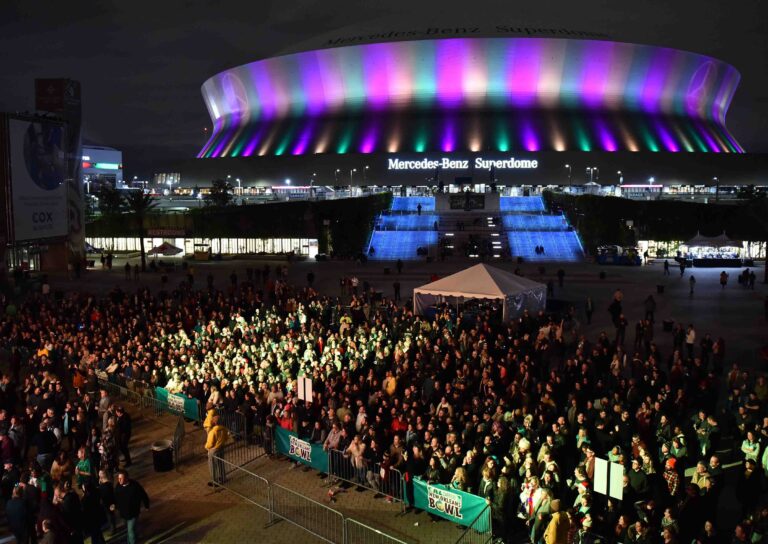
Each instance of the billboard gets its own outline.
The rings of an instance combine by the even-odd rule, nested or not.
[[[68,164],[66,133],[64,126],[56,123],[40,121],[9,120],[9,130],[11,169],[11,196],[12,200],[14,241],[24,241],[63,237],[68,234],[67,176]]]

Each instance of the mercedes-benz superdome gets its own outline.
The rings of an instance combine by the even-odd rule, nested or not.
[[[470,174],[489,165],[529,173],[535,169],[514,166],[536,162],[539,172],[560,169],[570,153],[623,156],[622,160],[645,168],[651,161],[674,171],[711,161],[706,155],[742,154],[745,150],[726,128],[726,115],[739,83],[740,73],[731,65],[707,56],[670,48],[597,40],[491,37],[438,39],[365,44],[300,52],[261,60],[223,71],[204,82],[201,90],[213,124],[210,138],[197,156],[202,159],[228,159],[237,171],[331,170],[334,165],[369,163],[380,184],[404,182],[403,172],[413,175],[420,165],[454,160]],[[392,168],[401,163],[412,163],[416,168]],[[669,154],[681,156],[670,163]]]

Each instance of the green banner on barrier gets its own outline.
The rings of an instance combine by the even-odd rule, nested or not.
[[[321,445],[313,443],[300,439],[295,433],[287,431],[281,427],[277,427],[275,435],[276,448],[279,453],[301,463],[309,466],[322,473],[328,473],[328,455]]]
[[[180,414],[183,414],[185,418],[192,420],[199,421],[200,416],[197,401],[184,396],[170,393],[164,388],[156,386],[155,391],[156,398],[165,405],[169,411]]]
[[[468,526],[483,512],[487,505],[486,500],[478,496],[438,484],[429,484],[416,477],[413,481],[415,507],[461,525]],[[474,526],[475,530],[482,532],[490,530],[490,508],[486,513]]]

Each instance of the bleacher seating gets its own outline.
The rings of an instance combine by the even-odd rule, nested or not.
[[[542,215],[520,214],[506,214],[501,217],[505,230],[539,231],[554,230],[566,230],[568,227],[568,223],[565,217],[561,215]]]
[[[543,200],[540,196],[534,196],[532,197],[500,197],[500,208],[502,212],[534,212],[545,211],[545,208]]]
[[[573,231],[508,231],[508,237],[511,254],[515,257],[522,257],[526,260],[533,261],[577,261],[582,258],[583,252],[577,233]],[[536,254],[535,246],[543,246],[544,254]]]
[[[374,231],[371,240],[369,247],[373,247],[375,250],[373,254],[368,253],[368,258],[372,260],[413,260],[421,258],[416,254],[419,247],[429,248],[431,246],[436,246],[438,238],[438,234],[435,230],[429,231],[422,230],[420,231]]]
[[[417,196],[405,197],[395,196],[393,198],[391,210],[398,212],[417,212],[419,203],[422,207],[422,212],[435,212],[435,197],[423,197]]]
[[[434,223],[439,220],[439,216],[434,214],[424,214],[420,215],[412,214],[406,215],[382,215],[378,223],[381,230],[434,230]]]

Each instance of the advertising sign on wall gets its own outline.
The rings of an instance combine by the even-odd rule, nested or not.
[[[11,187],[13,214],[14,240],[19,241],[44,239],[67,236],[68,231],[67,208],[67,188],[66,181],[67,171],[66,136],[64,127],[54,123],[11,120],[9,125],[11,152]]]

